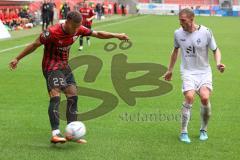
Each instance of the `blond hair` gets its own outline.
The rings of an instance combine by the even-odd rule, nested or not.
[[[191,9],[187,8],[183,8],[185,9],[180,10],[179,15],[185,14],[189,17],[194,18],[195,14],[194,13]]]

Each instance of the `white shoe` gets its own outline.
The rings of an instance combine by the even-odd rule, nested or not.
[[[180,137],[180,141],[184,142],[185,143],[191,143],[191,141],[189,137],[188,138],[188,133],[181,133]]]
[[[199,139],[202,141],[204,141],[208,139],[208,136],[206,131],[204,130],[200,130],[200,135]]]
[[[80,51],[84,50],[83,49],[83,46],[81,46],[77,49]]]

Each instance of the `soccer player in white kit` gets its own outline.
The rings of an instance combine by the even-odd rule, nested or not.
[[[212,73],[208,58],[208,49],[212,49],[217,68],[221,73],[224,72],[225,65],[221,63],[221,53],[216,44],[214,37],[212,33],[207,27],[200,25],[195,24],[194,19],[194,14],[192,10],[188,9],[184,9],[179,12],[179,19],[181,27],[175,31],[174,36],[174,48],[172,52],[170,62],[167,71],[164,76],[165,80],[170,81],[172,77],[173,68],[177,59],[180,47],[181,53],[181,77],[183,82],[182,87],[182,91],[184,95],[185,99],[182,105],[181,114],[181,131],[180,140],[183,142],[190,143],[191,141],[189,137],[187,128],[188,124],[191,114],[191,110],[194,99],[195,92],[197,93],[201,100],[201,109],[200,113],[201,117],[200,140],[208,140],[207,129],[208,121],[210,117],[211,113],[211,106],[209,98],[212,90]]]

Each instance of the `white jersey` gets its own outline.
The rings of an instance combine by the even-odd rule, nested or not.
[[[185,31],[181,28],[180,28],[175,31],[174,38],[174,47],[177,48],[181,48],[181,55],[182,59],[181,64],[181,74],[199,74],[209,72],[211,72],[211,68],[209,62],[208,53],[208,49],[209,47],[213,51],[217,49],[217,46],[214,38],[212,33],[207,27],[200,25],[197,30],[191,33]]]

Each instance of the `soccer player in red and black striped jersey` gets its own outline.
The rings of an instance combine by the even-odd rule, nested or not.
[[[51,143],[63,143],[68,139],[61,135],[59,128],[59,114],[60,94],[62,90],[67,98],[67,108],[66,112],[67,122],[77,121],[77,102],[78,100],[76,84],[74,77],[68,64],[69,52],[71,46],[74,42],[79,36],[91,36],[102,39],[117,38],[120,40],[128,40],[128,36],[123,33],[113,33],[102,31],[94,31],[87,28],[81,25],[82,19],[81,14],[77,11],[72,11],[68,13],[66,22],[63,24],[57,24],[51,27],[46,31],[40,34],[40,35],[34,42],[29,45],[15,58],[9,64],[11,69],[16,69],[17,65],[22,58],[29,54],[33,52],[42,45],[44,45],[44,53],[42,63],[42,68],[43,74],[46,79],[47,87],[50,99],[49,107],[48,111],[52,132]],[[76,142],[81,143],[86,143],[86,140],[81,139]]]
[[[83,5],[83,7],[79,9],[79,11],[82,15],[82,25],[86,27],[87,28],[91,29],[92,25],[92,20],[94,19],[95,15],[95,14],[94,10],[90,7],[89,8],[87,2],[84,2]],[[83,50],[83,36],[80,36],[79,40],[80,44],[79,51]],[[90,46],[90,37],[88,36],[86,37],[88,46]]]

